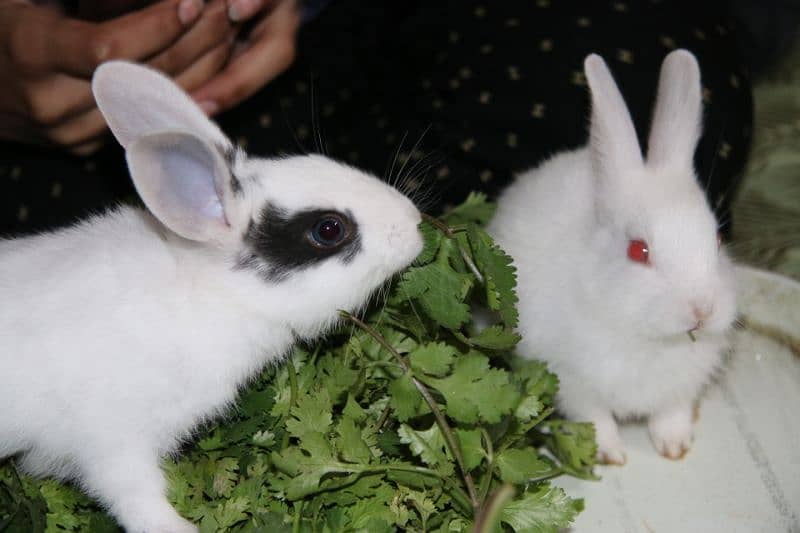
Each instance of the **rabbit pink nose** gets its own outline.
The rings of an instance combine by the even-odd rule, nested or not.
[[[704,305],[692,304],[692,313],[698,324],[698,327],[702,325],[709,317],[712,311],[712,307],[708,305]]]

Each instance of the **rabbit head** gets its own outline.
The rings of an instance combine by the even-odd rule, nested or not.
[[[646,158],[642,154],[630,114],[606,64],[598,55],[586,57],[584,68],[591,94],[591,117],[589,151],[594,183],[594,224],[588,242],[598,260],[598,269],[592,290],[607,302],[620,322],[641,331],[642,335],[669,336],[693,330],[723,331],[729,327],[735,314],[732,268],[718,237],[718,225],[694,172],[693,155],[701,133],[702,111],[700,72],[696,59],[689,51],[679,50],[668,54],[662,65]]]
[[[293,326],[301,336],[312,336],[329,322],[339,309],[354,309],[364,304],[371,292],[399,270],[410,264],[422,249],[419,212],[405,196],[370,175],[318,155],[268,159],[251,158],[237,148],[179,87],[155,70],[122,61],[105,62],[94,74],[93,90],[100,109],[120,144],[124,147],[131,177],[145,205],[167,230],[167,238],[180,241],[183,247],[227,262],[231,270],[243,273],[262,286],[272,290],[265,305],[282,308],[291,323],[291,315],[309,327]]]

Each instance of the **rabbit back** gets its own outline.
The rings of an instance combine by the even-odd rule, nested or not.
[[[276,323],[261,314],[250,312],[236,297],[248,284],[249,276],[219,267],[188,243],[168,239],[146,211],[123,208],[61,231],[3,244],[0,260],[0,298],[6,303],[0,311],[0,401],[6,407],[0,414],[0,457],[24,449],[36,449],[25,465],[32,471],[48,472],[56,458],[81,453],[94,441],[113,447],[113,441],[127,439],[132,430],[150,447],[169,452],[201,421],[217,414],[233,401],[239,384],[267,359],[281,356],[293,339],[290,331],[276,327],[266,336],[263,331]]]

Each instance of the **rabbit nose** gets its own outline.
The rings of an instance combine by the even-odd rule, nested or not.
[[[700,327],[708,319],[712,312],[713,308],[712,306],[708,305],[694,303],[692,306],[692,312],[693,316],[697,322],[697,326]]]

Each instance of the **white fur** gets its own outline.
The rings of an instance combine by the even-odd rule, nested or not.
[[[592,96],[591,136],[589,146],[560,154],[520,176],[502,195],[490,231],[517,262],[520,305],[521,354],[546,360],[562,381],[557,405],[570,417],[595,422],[601,459],[620,464],[626,460],[614,418],[649,416],[651,435],[660,453],[675,458],[688,448],[691,437],[691,407],[719,364],[736,308],[732,269],[724,249],[718,251],[716,222],[691,166],[701,114],[699,70],[693,56],[684,50],[670,54],[664,62],[650,144],[657,155],[643,161],[627,108],[604,62],[597,55],[587,58],[585,68]],[[650,247],[650,266],[630,261],[626,254],[630,239],[645,239]],[[687,333],[695,324],[693,306],[714,308],[693,343]],[[672,147],[662,136],[667,134],[676,141]]]
[[[169,80],[143,67],[113,61],[100,68],[94,80],[97,99],[112,128],[129,151],[144,139],[156,147],[144,154],[145,168],[162,174],[160,183],[132,168],[133,177],[148,206],[156,203],[164,209],[200,209],[192,222],[207,229],[195,233],[183,218],[158,220],[149,212],[125,206],[58,232],[0,243],[0,457],[21,453],[21,467],[33,474],[76,480],[91,495],[99,499],[129,532],[179,532],[196,530],[168,505],[159,460],[178,446],[199,423],[217,415],[234,402],[239,389],[267,363],[281,358],[298,338],[313,338],[337,320],[337,310],[360,308],[377,287],[416,257],[423,244],[417,228],[420,214],[404,196],[372,177],[319,156],[269,160],[249,159],[238,152],[231,172],[216,167],[200,168],[179,154],[178,168],[196,171],[192,179],[213,183],[181,196],[169,173],[159,171],[165,146],[192,146],[204,159],[207,149],[231,147],[229,142]],[[244,250],[243,235],[267,201],[290,212],[312,207],[349,211],[358,223],[362,248],[347,265],[336,257],[292,273],[280,281],[269,281],[258,271],[238,264]],[[214,192],[223,210],[205,209],[194,201]],[[232,192],[229,175],[239,176],[242,192]],[[162,123],[165,109],[171,114],[169,124]]]

